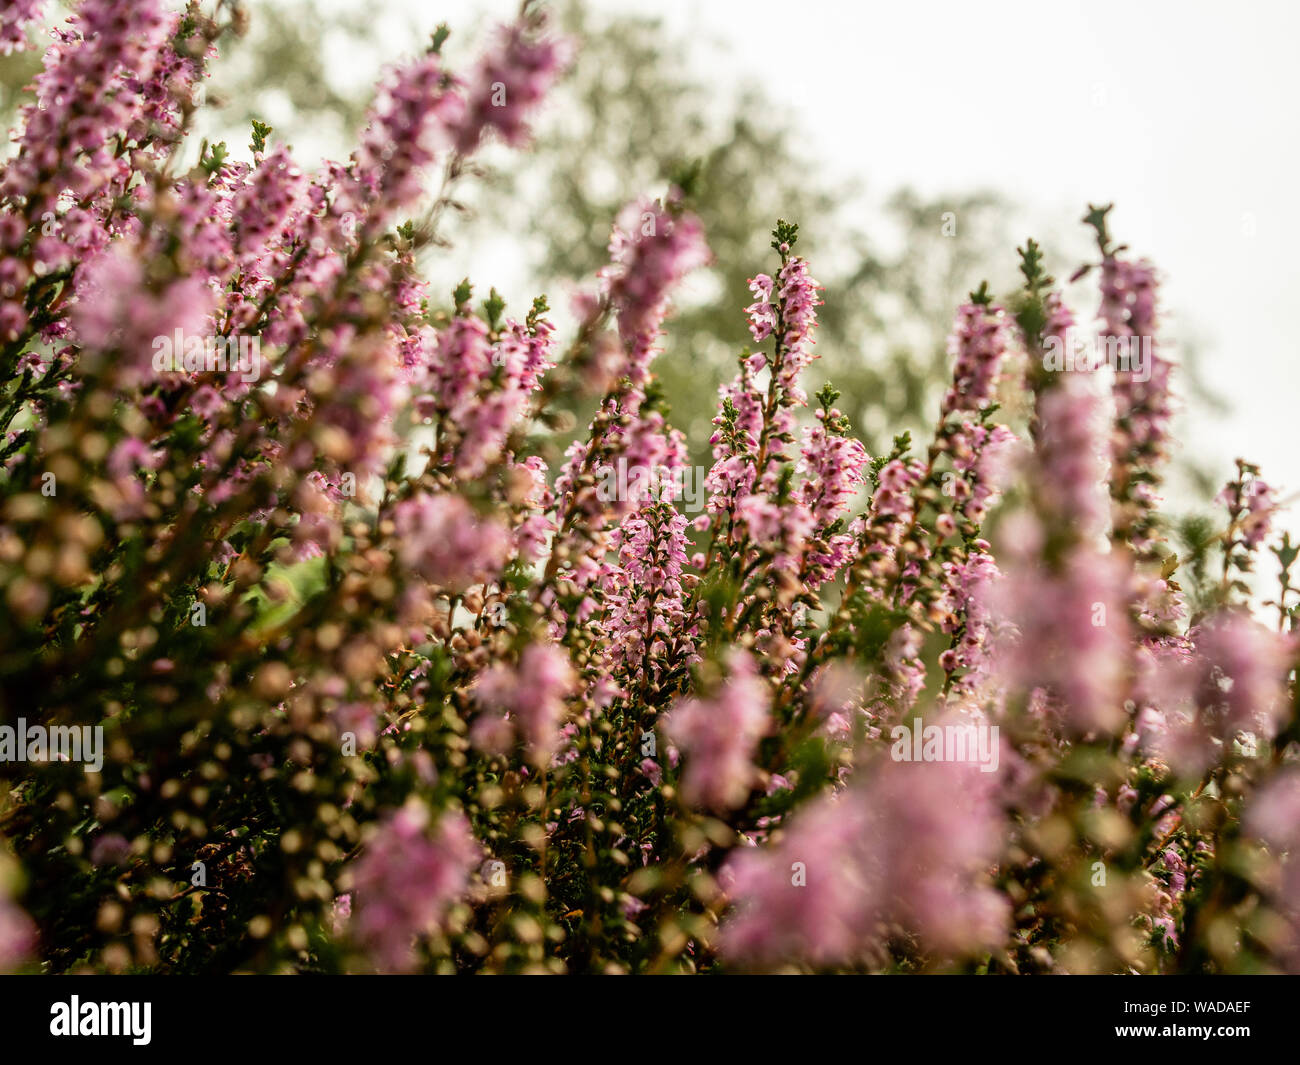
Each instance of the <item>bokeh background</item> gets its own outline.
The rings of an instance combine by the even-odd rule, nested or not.
[[[482,296],[494,285],[519,313],[542,291],[565,322],[569,291],[603,263],[610,222],[622,203],[639,194],[661,195],[671,178],[696,165],[695,204],[717,257],[716,266],[692,279],[657,366],[673,417],[704,462],[718,382],[731,376],[745,332],[746,278],[769,267],[768,233],[777,216],[801,222],[801,245],[826,289],[813,385],[831,378],[871,454],[886,450],[894,433],[929,425],[946,372],[943,339],[957,302],[984,279],[1000,294],[1015,286],[1016,245],[1034,235],[1061,279],[1091,254],[1089,234],[1078,222],[1089,203],[1116,202],[1111,230],[1164,273],[1164,340],[1181,361],[1177,469],[1168,491],[1170,509],[1180,520],[1204,511],[1238,455],[1257,462],[1287,500],[1300,489],[1295,322],[1300,281],[1300,217],[1292,204],[1300,157],[1300,69],[1291,53],[1300,34],[1300,6],[1289,2],[1031,2],[895,4],[750,0],[563,0],[547,6],[582,46],[562,89],[542,116],[531,152],[491,154],[449,232],[454,246],[430,251],[423,268],[448,291],[467,272]],[[467,61],[491,25],[514,12],[514,0],[391,0],[366,6],[340,0],[248,0],[250,34],[217,63],[208,135],[247,157],[250,118],[270,122],[306,166],[349,154],[383,64],[421,50],[440,21],[454,30],[443,54]],[[7,125],[36,60],[30,54],[0,59],[0,108]],[[1072,303],[1084,320],[1095,312],[1096,291],[1085,281]],[[1300,531],[1294,509],[1279,524]]]

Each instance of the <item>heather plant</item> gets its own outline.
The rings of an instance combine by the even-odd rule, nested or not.
[[[1270,972],[1300,969],[1300,788],[1293,544],[1270,535],[1277,494],[1244,460],[1222,493],[1217,583],[1198,554],[1189,599],[1159,509],[1176,369],[1159,321],[1158,273],[1111,238],[1107,208],[1091,208],[1098,307],[1072,310],[1033,240],[1019,250],[1024,285],[1000,299],[981,284],[955,312],[950,381],[923,449],[906,434],[870,457],[828,387],[806,394],[822,294],[793,223],[779,220],[741,308],[752,341],[719,395],[701,508],[683,506],[689,441],[674,427],[654,369],[680,285],[711,257],[686,176],[657,199],[633,199],[613,223],[607,263],[574,297],[576,326],[561,339],[541,295],[521,313],[465,281],[447,296],[431,291],[415,267],[420,248],[453,257],[440,228],[485,141],[526,148],[530,119],[579,43],[559,38],[531,4],[492,37],[468,71],[444,64],[445,29],[386,76],[353,156],[307,175],[259,121],[247,157],[187,138],[216,49],[243,28],[239,4],[84,1],[50,46],[0,179],[0,968],[50,972],[699,972],[756,969],[909,972]],[[555,463],[559,397],[593,403],[591,424]],[[21,47],[41,4],[9,4],[0,15],[0,43]],[[1125,359],[1056,361],[1080,327]],[[1276,597],[1257,604],[1249,580],[1268,550],[1280,569]]]

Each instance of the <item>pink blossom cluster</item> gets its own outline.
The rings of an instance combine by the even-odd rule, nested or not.
[[[610,567],[603,579],[604,605],[608,616],[604,626],[616,675],[627,680],[662,681],[670,670],[694,661],[694,639],[698,627],[688,615],[682,574],[687,563],[687,519],[669,503],[654,502],[629,518],[616,529],[613,542],[618,553],[618,564]]]
[[[568,40],[539,34],[540,23],[530,20],[521,20],[498,28],[491,46],[480,58],[464,89],[466,105],[455,127],[455,145],[458,152],[468,154],[474,150],[488,131],[496,131],[505,143],[514,147],[524,144],[529,134],[528,120],[532,111],[545,99],[553,84],[571,60],[572,46]]]
[[[403,501],[394,508],[393,521],[403,563],[435,585],[455,590],[494,580],[510,555],[511,543],[508,531],[492,517],[479,517],[464,497],[446,494],[434,496],[419,495]]]
[[[29,27],[41,20],[47,0],[13,0],[0,11],[0,52],[7,55],[25,49],[28,43]]]
[[[775,279],[765,274],[758,274],[749,284],[756,301],[746,309],[751,334],[758,343],[773,335],[777,337],[777,353],[771,367],[773,376],[783,396],[794,402],[803,403],[807,397],[797,385],[799,374],[812,360],[813,333],[816,325],[816,307],[822,302],[817,294],[821,287],[811,278],[807,261],[798,255],[783,259],[782,268]]]
[[[712,696],[690,697],[675,705],[664,725],[665,734],[682,752],[685,762],[682,780],[683,800],[691,805],[720,811],[740,806],[757,780],[753,760],[758,743],[770,728],[768,691],[750,656],[738,651],[727,659],[727,675]]]
[[[352,872],[352,896],[349,902],[348,932],[363,946],[381,971],[406,971],[413,967],[416,956],[412,945],[418,936],[436,932],[451,903],[463,893],[483,853],[462,814],[442,813],[432,825],[428,808],[411,802],[395,812],[381,825]]]
[[[507,748],[513,731],[517,733],[526,746],[528,762],[543,769],[558,751],[566,706],[565,699],[573,690],[574,678],[568,655],[553,645],[537,643],[525,648],[516,669],[503,664],[494,665],[478,679],[473,690],[474,698],[485,710],[474,722],[472,737],[476,744],[486,750],[499,752]]]
[[[994,789],[978,771],[952,763],[890,763],[874,766],[875,773],[799,813],[769,853],[741,850],[728,867],[738,910],[724,931],[724,949],[738,957],[771,964],[793,957],[805,957],[822,966],[878,961],[891,934],[915,932],[939,955],[974,953],[999,943],[1006,933],[1010,917],[1007,901],[993,890],[986,873],[998,855],[1004,831]]]

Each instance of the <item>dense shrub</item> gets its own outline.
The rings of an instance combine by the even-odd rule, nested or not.
[[[1246,577],[1269,538],[1274,492],[1245,462],[1222,494],[1221,580],[1195,558],[1196,596],[1186,594],[1157,507],[1170,430],[1172,361],[1158,339],[1157,274],[1112,241],[1104,208],[1091,210],[1100,298],[1089,346],[1032,240],[1020,251],[1025,285],[999,302],[983,285],[955,312],[949,387],[928,444],[869,457],[826,387],[811,402],[799,382],[813,355],[820,292],[791,223],[776,224],[770,262],[752,264],[751,346],[719,399],[709,470],[691,469],[652,370],[675,290],[710,255],[686,186],[630,205],[614,226],[607,265],[576,299],[577,327],[562,348],[542,297],[521,314],[463,284],[446,300],[420,280],[417,252],[453,256],[438,230],[484,141],[525,145],[528,119],[571,53],[533,10],[497,32],[472,70],[447,69],[441,29],[425,53],[391,70],[352,158],[308,176],[259,123],[246,162],[216,144],[185,156],[206,66],[242,16],[231,2],[172,14],[157,0],[87,0],[49,48],[0,182],[0,834],[0,967],[49,971],[704,971],[730,967],[1125,973],[1300,969],[1300,812],[1289,540],[1274,548],[1284,576],[1275,603],[1254,606]],[[549,465],[555,398],[579,393],[599,403],[586,436]],[[0,42],[19,47],[40,2],[5,7]]]

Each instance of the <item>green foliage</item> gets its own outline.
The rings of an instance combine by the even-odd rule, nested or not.
[[[274,129],[270,126],[255,118],[251,120],[252,132],[251,150],[256,153],[260,153],[265,150],[267,138]]]

